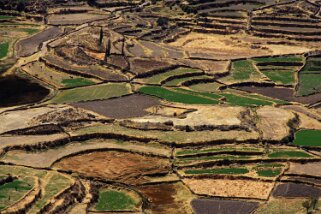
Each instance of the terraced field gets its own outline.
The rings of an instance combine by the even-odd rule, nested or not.
[[[321,5],[319,1],[291,0],[180,0],[176,1],[110,0],[51,0],[32,0],[16,1],[2,0],[0,4],[0,213],[102,213],[203,214],[208,213],[235,214],[321,213],[321,51],[320,47]]]

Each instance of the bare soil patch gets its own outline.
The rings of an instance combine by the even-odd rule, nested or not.
[[[73,106],[81,108],[92,111],[110,118],[122,119],[127,118],[137,117],[144,116],[149,114],[145,109],[155,106],[160,104],[160,102],[157,98],[145,95],[136,94],[113,99],[100,101],[86,102],[72,104]]]
[[[279,99],[293,102],[297,102],[305,104],[313,104],[317,103],[321,101],[321,93],[308,96],[300,97],[295,97],[294,94],[294,90],[290,88],[274,87],[254,86],[240,86],[235,88],[246,91],[248,92],[261,94],[270,97]]]
[[[87,176],[94,177],[121,182],[134,185],[142,183],[145,180],[143,176],[162,173],[168,173],[170,169],[170,164],[169,160],[156,157],[152,157],[136,154],[125,152],[107,151],[109,152],[95,152],[79,155],[74,156],[63,159],[55,164],[54,167],[59,169],[71,171],[82,174]]]
[[[191,202],[194,212],[197,214],[203,214],[205,213],[209,214],[213,214],[217,213],[224,214],[236,213],[241,214],[249,214],[253,212],[258,207],[259,203],[255,202],[249,202],[230,200],[209,199],[196,199]]]
[[[61,35],[63,32],[60,28],[56,27],[51,27],[33,36],[22,40],[17,43],[17,56],[20,57],[25,57],[33,54],[37,52],[41,44],[46,41],[53,39]]]
[[[277,186],[275,190],[273,192],[273,196],[278,197],[303,197],[316,198],[321,197],[321,189],[311,186],[303,184],[289,183],[284,183],[286,184],[281,184]]]
[[[164,184],[154,185],[150,185],[139,188],[140,192],[148,199],[149,203],[147,209],[153,213],[157,213],[162,214],[162,213],[183,214],[189,214],[193,213],[190,206],[190,201],[195,197],[191,193],[188,188],[181,183],[168,184]]]
[[[90,22],[97,20],[106,19],[110,16],[107,15],[90,13],[75,13],[73,14],[53,14],[48,16],[48,24],[53,25],[80,25],[85,23]]]
[[[321,177],[321,163],[319,162],[315,162],[311,163],[303,163],[305,164],[299,163],[290,163],[290,167],[288,171],[287,170],[287,174],[304,175],[319,177]]]

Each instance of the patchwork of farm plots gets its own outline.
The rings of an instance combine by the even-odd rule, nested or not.
[[[27,13],[0,16],[0,83],[0,212],[9,213],[112,213],[116,212],[131,213],[220,213],[263,214],[320,212],[321,182],[321,69],[319,47],[319,7],[317,2],[295,1],[254,0],[249,2],[220,0],[214,2],[194,0],[179,3],[157,2],[94,0],[89,4],[82,2],[65,3],[47,2],[51,6],[44,10],[46,15]],[[40,9],[45,6],[26,1],[26,8]]]

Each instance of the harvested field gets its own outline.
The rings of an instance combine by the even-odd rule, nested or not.
[[[31,55],[35,53],[39,50],[40,46],[42,43],[50,40],[56,38],[62,34],[63,32],[60,28],[56,27],[51,27],[33,36],[22,40],[18,42],[16,47],[17,51],[17,56],[20,57],[25,57]]]
[[[273,187],[273,183],[271,182],[254,181],[248,180],[242,180],[234,179],[236,180],[220,179],[183,179],[183,182],[196,194],[212,196],[229,197],[245,198],[262,199],[267,199]],[[228,188],[232,186],[234,188]]]
[[[145,182],[144,176],[149,175],[164,173],[165,174],[169,172],[170,168],[170,164],[168,159],[164,159],[155,157],[151,157],[133,153],[123,152],[110,151],[108,152],[94,152],[81,155],[73,156],[63,159],[58,162],[54,165],[55,168],[63,170],[72,171],[89,177],[93,177],[135,185]],[[75,169],[75,165],[80,166]]]
[[[263,134],[263,139],[265,140],[276,141],[281,141],[290,136],[291,132],[291,130],[288,124],[295,119],[295,115],[292,113],[283,109],[266,106],[260,108],[256,110],[259,120],[257,126],[261,131]]]
[[[170,157],[170,152],[169,148],[163,147],[156,145],[151,144],[147,146],[145,146],[139,143],[135,143],[123,142],[111,139],[110,140],[96,139],[92,139],[87,141],[75,142],[71,142],[66,145],[57,146],[53,148],[48,148],[41,151],[35,151],[15,150],[9,151],[0,159],[5,162],[34,167],[36,168],[39,167],[43,168],[50,167],[57,161],[65,157],[92,150],[92,151],[105,150],[119,150],[136,152],[143,153],[147,155],[157,155],[165,157]],[[32,144],[28,145],[32,148]]]
[[[195,57],[211,59],[217,59],[221,60],[232,59],[247,58],[260,56],[292,54],[303,53],[313,49],[298,44],[289,45],[287,44],[277,43],[278,40],[273,39],[269,38],[270,39],[261,38],[241,33],[231,35],[227,35],[209,34],[193,32],[184,36],[183,36],[176,41],[168,44],[175,47],[182,47],[186,51],[192,56]],[[271,41],[276,41],[274,45]],[[252,46],[256,43],[255,47]]]
[[[112,133],[142,139],[148,139],[152,140],[154,139],[167,144],[172,143],[179,145],[199,145],[211,143],[215,144],[223,141],[228,142],[234,141],[235,142],[245,142],[247,141],[252,142],[258,140],[259,136],[259,133],[253,131],[251,132],[234,130],[228,131],[221,131],[217,130],[211,131],[200,131],[202,132],[193,131],[195,132],[177,131],[164,132],[160,131],[144,131],[136,129],[132,129],[124,127],[117,125],[99,125],[101,126],[96,126],[81,128],[72,132],[71,135],[75,136],[85,134],[89,134],[96,133],[94,134],[105,133],[103,134]]]
[[[257,209],[256,213],[261,214],[281,214],[279,213],[287,214],[291,214],[295,213],[300,214],[306,213],[306,208],[302,205],[308,200],[304,199],[298,199],[278,198],[272,198],[271,200],[264,204],[263,204]]]
[[[188,113],[185,118],[171,118],[172,126],[178,129],[182,127],[190,126],[188,127],[192,130],[204,130],[213,128],[231,129],[250,129],[250,121],[252,120],[251,116],[251,112],[247,109],[243,107],[231,107],[209,106],[188,106],[187,104],[186,108],[194,108],[195,111]],[[166,124],[169,120],[169,118],[155,115],[152,115],[130,120],[137,123],[159,123]]]
[[[288,171],[285,173],[290,175],[292,174],[295,175],[310,176],[317,177],[321,177],[321,166],[320,162],[314,162],[310,163],[290,163],[290,167]]]
[[[74,103],[84,101],[97,100],[101,100],[113,98],[123,96],[131,93],[131,89],[129,84],[123,83],[106,83],[108,84],[103,84],[99,85],[84,87],[74,89],[70,89],[62,91],[59,92],[54,98],[49,101],[51,103]]]
[[[145,95],[136,94],[113,99],[101,101],[96,101],[77,103],[71,105],[81,108],[92,111],[104,116],[112,118],[120,119],[136,117],[140,117],[149,114],[146,110],[147,109],[160,104],[159,99]]]
[[[148,202],[148,206],[147,210],[152,213],[157,213],[162,214],[162,213],[185,214],[189,214],[193,213],[192,208],[191,210],[190,204],[191,200],[195,198],[192,194],[189,189],[180,182],[179,183],[151,185],[139,187],[139,191],[147,198]]]
[[[321,189],[319,188],[303,184],[290,183],[286,183],[284,184],[280,184],[274,189],[273,193],[272,193],[274,197],[284,197],[293,198],[297,197],[314,198],[319,198],[321,195]]]
[[[109,16],[104,14],[99,14],[91,13],[93,14],[87,13],[75,13],[73,14],[53,14],[48,16],[48,24],[51,25],[80,25],[85,23],[94,21],[99,20],[101,20],[109,18]]]
[[[253,213],[253,211],[257,209],[259,204],[255,202],[249,202],[230,200],[209,199],[194,199],[191,204],[195,213],[196,214],[213,213],[228,214],[232,213],[247,214]]]

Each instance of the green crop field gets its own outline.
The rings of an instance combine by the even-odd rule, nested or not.
[[[281,173],[281,169],[259,169],[255,172],[260,176],[265,177],[273,177],[277,176]]]
[[[179,68],[167,72],[154,75],[151,77],[142,79],[143,81],[144,82],[148,84],[160,84],[167,79],[174,76],[178,76],[179,77],[181,75],[195,73],[203,73],[200,71],[195,69],[187,68]]]
[[[299,76],[299,82],[298,95],[303,96],[309,95],[314,93],[321,92],[321,80],[320,76],[321,72],[321,59],[316,57],[311,57],[309,58],[308,58],[306,63],[303,69],[300,71]]]
[[[231,104],[231,105],[242,106],[257,106],[270,105],[274,104],[272,102],[258,99],[255,99],[243,96],[236,95],[234,94],[223,93],[220,95],[222,95],[226,98],[227,102]]]
[[[75,78],[73,79],[64,79],[60,82],[67,88],[70,88],[84,86],[93,85],[94,83],[94,82],[88,79],[82,78]]]
[[[299,76],[299,86],[298,93],[300,96],[304,96],[316,93],[321,91],[321,81],[320,74],[308,74],[300,73]]]
[[[45,187],[44,185],[44,190],[45,190],[42,194],[41,198],[38,200],[37,200],[30,211],[30,213],[38,213],[40,209],[44,207],[48,202],[48,200],[52,199],[54,196],[66,188],[70,186],[72,181],[61,174],[54,173],[51,175],[47,175],[50,179],[47,181]]]
[[[295,139],[293,143],[296,145],[303,146],[321,146],[321,131],[319,130],[301,130],[295,133]]]
[[[119,97],[131,93],[131,89],[129,84],[123,83],[107,83],[109,84],[104,84],[92,86],[78,88],[65,90],[61,91],[51,100],[50,99],[50,103],[72,103],[84,101],[95,100],[100,100],[107,99],[115,97]]]
[[[216,148],[200,150],[185,150],[179,151],[175,154],[178,156],[183,155],[203,154],[215,152],[219,152],[240,151],[253,152],[257,152],[261,151],[257,148],[251,148],[245,147],[241,148],[227,147],[224,147],[220,148]]]
[[[111,190],[108,190],[104,191],[100,191],[98,201],[95,207],[97,211],[126,211],[134,209],[137,205],[137,201],[136,201],[131,197],[125,193],[120,191]]]
[[[4,43],[0,43],[0,59],[1,59],[7,56],[9,49],[9,42],[2,42]]]
[[[236,61],[232,63],[232,67],[231,72],[232,78],[236,80],[245,80],[250,79],[252,75],[259,75],[252,62],[248,60],[239,60],[241,61]]]
[[[272,70],[267,70],[263,71],[260,71],[265,75],[271,80],[276,83],[278,83],[286,85],[290,85],[294,83],[294,72],[292,71],[273,70]]]
[[[20,199],[33,188],[34,184],[34,179],[30,177],[29,177],[22,180],[15,180],[11,182],[0,185],[0,210],[5,208],[16,202]]]
[[[16,18],[14,16],[4,15],[0,15],[0,20],[11,20]]]
[[[199,96],[191,94],[179,93],[181,92],[169,90],[168,89],[157,86],[146,86],[139,89],[139,92],[142,93],[158,97],[164,99],[168,101],[175,102],[190,104],[216,104],[220,103],[217,100],[206,98]]]
[[[217,169],[203,169],[187,170],[183,172],[186,174],[236,174],[236,175],[240,174],[244,174],[249,173],[249,170],[245,168],[221,168]]]
[[[271,153],[267,156],[270,158],[312,158],[313,156],[309,154],[302,151],[276,151]]]
[[[303,61],[303,57],[299,56],[286,56],[282,57],[270,57],[258,58],[254,58],[252,59],[256,62],[301,62]]]
[[[215,155],[211,156],[195,157],[180,157],[178,160],[179,162],[184,161],[182,162],[195,161],[199,161],[216,160],[246,160],[251,158],[251,156],[241,155]]]

